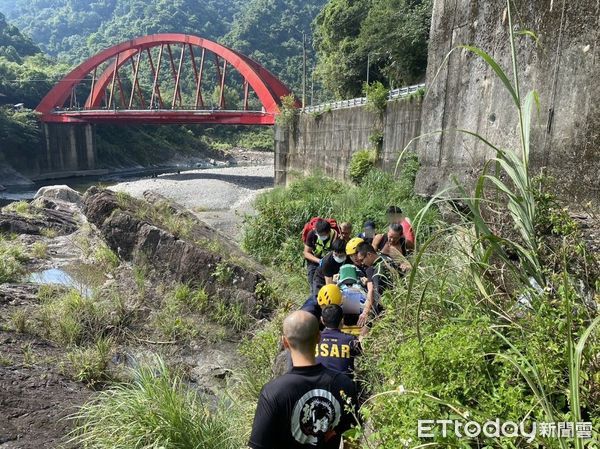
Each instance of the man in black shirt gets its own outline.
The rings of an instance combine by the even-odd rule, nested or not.
[[[387,290],[392,288],[395,276],[398,276],[400,272],[396,269],[397,265],[390,257],[383,254],[378,254],[372,246],[366,243],[361,243],[357,248],[357,252],[362,258],[363,264],[366,268],[367,282],[367,299],[363,311],[358,320],[358,325],[362,327],[366,324],[372,310],[376,315],[382,311],[382,307],[380,303],[380,296]]]
[[[347,257],[345,252],[346,242],[341,239],[335,239],[331,245],[331,252],[322,259],[314,274],[311,295],[317,295],[320,289],[325,285],[333,283],[333,276],[339,273],[340,267],[343,265],[352,262]]]
[[[263,387],[258,402],[249,445],[253,449],[338,449],[342,433],[352,426],[353,418],[346,408],[348,399],[351,407],[356,408],[356,391],[353,381],[347,376],[330,370],[315,361],[315,347],[319,340],[319,328],[317,319],[310,313],[303,311],[296,311],[289,315],[283,322],[283,345],[290,350],[294,368],[288,373],[270,382]]]

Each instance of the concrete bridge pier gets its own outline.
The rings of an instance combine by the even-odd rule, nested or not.
[[[43,127],[46,146],[46,167],[44,171],[48,173],[70,172],[74,172],[86,170],[92,170],[96,168],[96,156],[95,131],[92,124],[67,124],[45,123]]]

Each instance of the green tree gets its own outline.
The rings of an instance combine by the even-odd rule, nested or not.
[[[330,0],[314,22],[315,38],[318,59],[317,72],[326,87],[339,98],[360,96],[368,65],[370,82],[380,81],[387,87],[411,84],[422,78],[425,74],[427,59],[427,47],[431,18],[432,0]]]
[[[427,51],[431,21],[432,5],[432,0],[374,0],[368,15],[362,24],[359,38],[362,52],[370,54],[375,78],[390,80],[394,86],[413,84],[423,78],[427,65]]]
[[[303,32],[306,37],[307,65],[307,78],[310,77],[312,68],[315,62],[315,56],[312,47],[312,35],[311,24],[326,0],[250,0],[236,16],[229,33],[225,36],[224,41],[229,45],[259,62],[272,72],[298,94],[302,91],[303,49]]]
[[[363,49],[359,41],[360,27],[368,13],[371,2],[370,0],[330,0],[314,21],[315,39],[315,47],[317,51],[317,74],[327,88],[339,98],[359,96],[365,76],[367,54],[360,53]]]

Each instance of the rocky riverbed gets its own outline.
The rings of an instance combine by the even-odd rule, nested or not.
[[[252,204],[257,195],[266,190],[273,187],[274,179],[274,168],[272,164],[265,165],[188,171],[177,174],[169,174],[161,175],[156,178],[136,180],[117,184],[111,187],[112,190],[124,192],[138,198],[142,197],[144,192],[149,191],[157,193],[188,208],[201,220],[237,240],[241,237],[240,229],[244,214],[252,213]]]
[[[256,194],[272,185],[272,165],[257,167],[241,167],[170,175],[117,185],[114,191],[92,188],[83,196],[67,188],[48,189],[26,208],[4,209],[0,214],[0,230],[15,236],[0,243],[17,249],[23,269],[0,287],[0,449],[54,447],[65,443],[74,423],[66,418],[110,380],[127,380],[131,368],[158,355],[183,372],[187,381],[204,395],[215,396],[237,367],[236,347],[255,322],[269,316],[270,300],[259,287],[263,280],[262,267],[242,253],[230,239],[197,217],[204,216],[224,225],[221,231],[233,233]],[[30,272],[62,271],[76,280],[52,287],[28,282]],[[173,203],[169,198],[175,198],[184,205]]]

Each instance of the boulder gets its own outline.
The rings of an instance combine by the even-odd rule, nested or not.
[[[65,185],[58,185],[54,186],[46,186],[39,189],[33,199],[45,198],[62,201],[68,203],[72,203],[80,205],[82,201],[82,195],[73,189]]]

